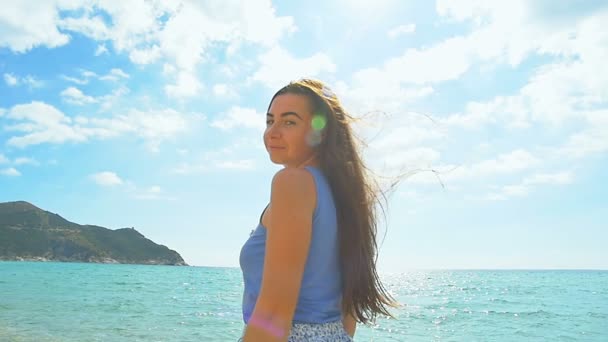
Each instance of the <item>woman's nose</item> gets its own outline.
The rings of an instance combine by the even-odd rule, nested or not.
[[[266,131],[267,135],[271,138],[276,138],[280,137],[280,131],[277,126],[273,124],[269,126],[268,126]]]

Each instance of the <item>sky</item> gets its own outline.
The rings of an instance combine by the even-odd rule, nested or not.
[[[133,227],[153,241],[178,251],[189,265],[238,267],[239,252],[269,200],[271,178],[281,167],[270,162],[262,141],[267,105],[275,91],[292,80],[308,77],[324,80],[358,121],[353,129],[362,140],[362,156],[383,187],[397,179],[399,184],[388,193],[385,218],[379,222],[379,271],[398,272],[417,269],[608,269],[608,185],[604,173],[608,166],[608,3],[604,1],[493,1],[331,0],[322,2],[262,1],[25,0],[12,2],[0,11],[0,202],[24,200],[79,224],[93,224],[113,229]]]

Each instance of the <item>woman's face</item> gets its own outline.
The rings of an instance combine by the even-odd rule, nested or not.
[[[274,98],[266,117],[266,129],[264,133],[264,142],[272,163],[281,164],[287,167],[296,167],[301,165],[307,161],[313,159],[314,151],[309,142],[309,136],[312,131],[311,123],[313,114],[311,106],[307,97],[303,95],[289,94],[283,94]]]

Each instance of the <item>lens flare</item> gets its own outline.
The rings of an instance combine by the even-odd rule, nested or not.
[[[321,131],[326,125],[327,121],[324,115],[319,114],[315,114],[313,117],[311,124],[313,130],[317,131]]]

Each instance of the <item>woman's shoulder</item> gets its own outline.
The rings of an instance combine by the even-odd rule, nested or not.
[[[284,168],[275,174],[272,181],[271,192],[271,204],[276,201],[292,203],[294,205],[302,205],[308,207],[312,205],[313,209],[316,202],[316,190],[314,177],[309,170],[302,168]]]
[[[297,190],[306,187],[314,187],[314,177],[313,173],[309,170],[305,168],[293,168],[284,168],[278,171],[273,177],[272,181],[272,185],[273,189],[278,188],[284,188]]]

